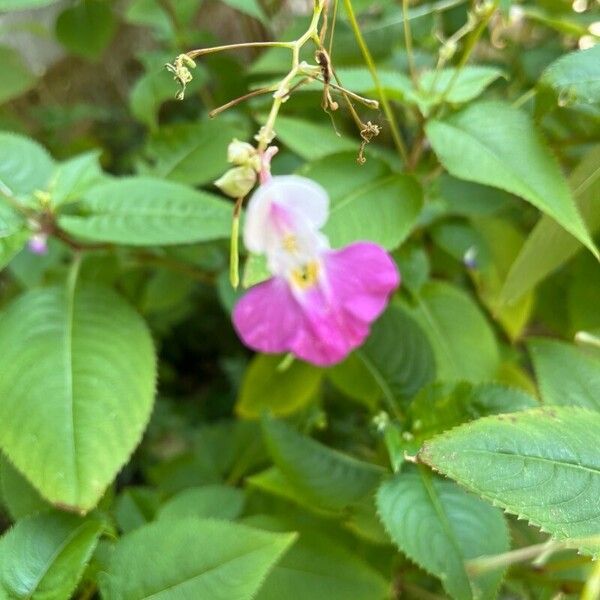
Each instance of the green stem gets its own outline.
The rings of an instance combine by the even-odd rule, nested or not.
[[[416,68],[413,51],[412,34],[410,24],[408,17],[409,8],[409,4],[408,0],[402,0],[403,27],[404,31],[405,43],[408,63],[409,71],[415,89],[418,89],[418,80]]]
[[[355,37],[376,87],[377,92],[380,98],[385,115],[389,122],[393,141],[405,165],[408,161],[408,154],[397,123],[396,118],[379,77],[375,63],[362,34],[352,6],[351,0],[344,0],[345,8]]]
[[[446,87],[439,100],[439,105],[441,106],[453,88],[462,70],[468,61],[480,37],[485,30],[491,18],[496,11],[499,0],[495,0],[492,6],[487,11],[477,26],[466,40],[465,47],[451,79]]]

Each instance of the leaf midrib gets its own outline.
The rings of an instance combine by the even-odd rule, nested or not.
[[[526,459],[534,461],[538,461],[544,463],[548,463],[554,466],[561,466],[590,473],[595,476],[600,476],[600,467],[597,468],[579,464],[550,458],[517,453],[506,451],[479,449],[465,449],[462,453],[485,454],[497,456],[510,456],[516,458]]]

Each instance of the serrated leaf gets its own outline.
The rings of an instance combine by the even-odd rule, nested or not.
[[[0,590],[9,598],[52,598],[52,600],[68,600],[75,589],[91,556],[103,527],[101,523],[93,520],[83,520],[71,515],[55,512],[25,518],[17,522],[0,540]]]
[[[438,379],[450,381],[466,380],[475,383],[489,381],[493,379],[499,366],[500,360],[497,342],[492,329],[478,307],[465,292],[449,284],[440,282],[431,282],[423,286],[416,299],[416,306],[410,311],[427,334],[435,355]]]
[[[240,489],[222,485],[206,485],[208,486],[193,487],[182,491],[165,503],[158,512],[158,519],[178,519],[190,517],[219,519],[226,520],[235,520],[241,515],[245,502],[244,492]]]
[[[225,238],[230,235],[232,209],[228,203],[213,195],[188,188],[180,184],[146,177],[132,177],[113,181],[95,187],[86,194],[80,206],[81,216],[65,215],[59,218],[59,224],[65,231],[88,240],[117,243],[136,246],[181,244]]]
[[[371,333],[364,346],[355,352],[366,367],[380,389],[380,397],[384,397],[392,403],[411,398],[421,387],[435,379],[435,359],[433,351],[424,331],[415,319],[400,305],[392,304],[373,326]]]
[[[116,500],[114,508],[114,513],[116,522],[120,530],[124,533],[128,533],[146,524],[154,519],[160,506],[161,497],[159,492],[156,488],[134,487],[130,487],[123,490]]]
[[[213,120],[205,120],[194,124],[182,123],[163,127],[150,137],[145,153],[150,161],[142,174],[171,180],[190,185],[202,185],[217,179],[227,170],[227,146],[234,138],[247,139],[248,129],[246,122],[236,119],[221,118]]]
[[[165,519],[143,527],[124,537],[116,544],[111,560],[108,576],[102,583],[103,597],[113,600],[141,600],[148,597],[167,600],[184,600],[190,598],[201,600],[252,600],[267,574],[295,540],[295,533],[270,533],[224,521],[203,520],[189,517],[176,520]]]
[[[54,169],[54,162],[45,149],[36,142],[26,137],[10,133],[2,132],[0,136],[0,187],[5,186],[14,195],[25,195],[37,190],[45,190]]]
[[[519,254],[513,263],[505,281],[501,297],[505,303],[517,299],[573,257],[581,247],[580,243],[566,232],[545,214],[539,221],[527,239]],[[569,178],[570,187],[589,230],[593,235],[600,229],[600,203],[596,202],[600,194],[600,146],[596,146],[585,157]]]
[[[102,0],[83,0],[75,6],[66,9],[59,15],[56,24],[56,38],[70,53],[92,60],[97,60],[102,54],[110,42],[116,30],[117,24],[109,3]]]
[[[351,456],[329,448],[310,438],[303,436],[284,423],[268,417],[263,417],[263,429],[267,446],[273,460],[276,465],[290,482],[315,503],[315,509],[341,510],[363,499],[375,489],[384,472],[379,466],[359,460]]]
[[[524,113],[501,102],[478,102],[444,120],[431,120],[426,127],[427,135],[438,157],[451,174],[457,177],[487,185],[495,186],[520,196],[548,215],[598,256],[598,252],[582,219],[558,164],[542,141],[531,119]]]
[[[323,370],[317,368],[312,365],[296,360],[284,370],[279,368],[284,357],[276,355],[256,355],[246,370],[241,385],[240,392],[236,405],[236,412],[244,418],[259,418],[264,411],[268,411],[277,416],[283,416],[291,414],[301,409],[313,400],[319,388],[323,375]]]
[[[561,106],[574,103],[586,103],[591,104],[600,102],[600,46],[596,45],[588,49],[569,53],[560,57],[545,70],[540,79],[540,84],[551,87],[557,95]]]
[[[0,317],[0,341],[5,362],[0,374],[0,445],[13,464],[29,479],[46,500],[84,513],[94,506],[138,443],[151,412],[155,386],[155,360],[151,336],[144,322],[119,296],[106,288],[81,286],[74,289],[70,286],[39,289],[23,295],[6,308]]]
[[[600,413],[573,407],[553,407],[529,410],[513,414],[488,417],[457,428],[426,442],[419,454],[420,460],[481,496],[510,512],[528,520],[560,540],[566,540],[583,552],[596,557],[600,556],[600,543],[597,538],[600,531],[600,457]]]
[[[0,79],[2,83],[0,90],[0,103],[3,103],[19,96],[34,86],[36,82],[36,77],[27,67],[18,51],[10,47],[4,46],[0,46]]]
[[[377,494],[377,506],[380,517],[392,539],[401,551],[420,566],[440,579],[447,593],[455,600],[494,599],[503,574],[502,570],[491,571],[484,576],[470,580],[465,569],[465,561],[483,555],[499,554],[509,549],[508,531],[501,512],[450,482],[433,477],[429,472],[411,470],[397,475],[392,479],[383,483]]]
[[[600,411],[600,360],[575,346],[555,340],[539,338],[528,342],[528,346],[533,362],[542,400],[546,404],[569,406],[578,406]]]

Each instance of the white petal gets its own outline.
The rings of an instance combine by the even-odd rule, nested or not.
[[[328,217],[329,199],[326,191],[318,184],[312,180],[299,176],[291,175],[273,177],[270,181],[259,187],[250,199],[246,213],[244,232],[244,241],[248,250],[255,253],[264,253],[272,243],[273,237],[278,237],[277,227],[271,221],[271,205],[275,203],[288,211],[293,221],[297,223],[297,229],[303,229],[307,226],[316,231],[324,225]]]

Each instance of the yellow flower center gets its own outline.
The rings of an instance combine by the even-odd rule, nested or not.
[[[288,234],[283,237],[282,243],[284,250],[292,254],[296,254],[299,249],[297,239],[293,234]]]
[[[291,282],[301,289],[305,289],[314,285],[318,279],[320,268],[318,261],[312,261],[292,271],[291,276]]]

